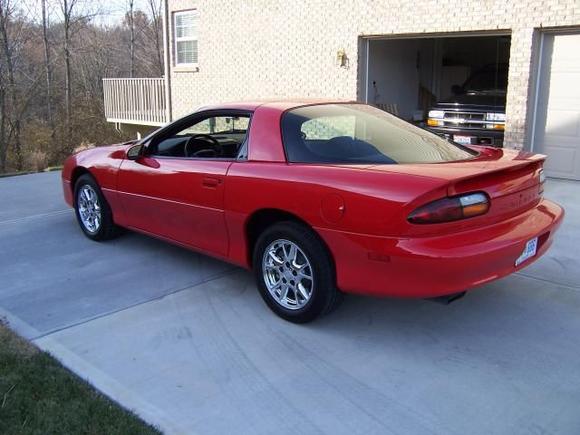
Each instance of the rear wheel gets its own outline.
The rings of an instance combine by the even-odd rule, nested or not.
[[[75,212],[79,225],[87,237],[96,241],[108,240],[118,235],[118,227],[114,224],[111,210],[100,188],[92,176],[85,174],[78,179],[75,185]]]
[[[305,323],[329,312],[339,304],[342,295],[336,287],[333,263],[324,245],[313,231],[303,225],[292,222],[283,222],[274,225],[264,231],[259,238],[255,246],[253,262],[258,287],[262,297],[269,307],[279,316],[289,321],[297,323]]]

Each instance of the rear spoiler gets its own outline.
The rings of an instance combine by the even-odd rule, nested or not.
[[[458,177],[451,181],[447,191],[448,195],[451,196],[489,186],[493,186],[497,194],[503,195],[515,192],[532,186],[539,183],[539,173],[546,159],[546,156],[537,154],[535,155],[531,154],[524,159],[520,160],[496,160],[487,162],[482,165],[476,173]]]

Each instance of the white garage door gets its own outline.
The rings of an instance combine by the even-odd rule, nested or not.
[[[546,164],[546,172],[549,176],[580,180],[580,34],[545,34],[542,47],[542,63],[540,73],[538,92],[538,100],[534,146],[535,150],[548,155],[548,160]]]

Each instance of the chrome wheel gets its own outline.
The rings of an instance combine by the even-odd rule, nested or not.
[[[93,234],[98,232],[100,228],[102,220],[101,211],[101,207],[97,193],[92,186],[85,184],[78,189],[77,200],[77,206],[80,219],[86,230]]]
[[[270,294],[278,304],[287,309],[296,310],[305,306],[311,298],[314,287],[313,271],[310,261],[304,252],[295,243],[288,240],[280,239],[274,241],[265,249],[262,260],[262,269],[264,282]]]

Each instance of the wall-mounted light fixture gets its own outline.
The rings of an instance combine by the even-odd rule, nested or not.
[[[348,58],[344,49],[343,48],[339,50],[338,49],[336,56],[336,65],[343,68],[347,68],[348,66]]]

